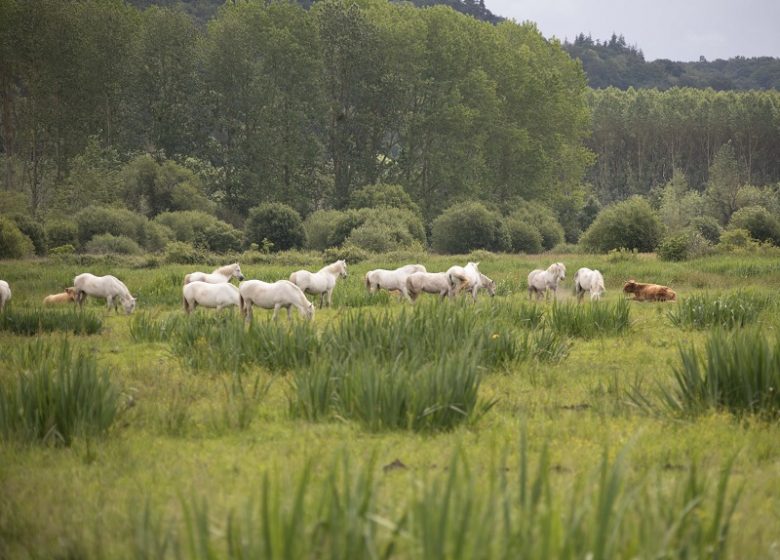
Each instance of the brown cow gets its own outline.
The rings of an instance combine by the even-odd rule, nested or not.
[[[627,294],[633,293],[636,301],[676,301],[676,293],[671,289],[665,286],[654,284],[649,284],[639,283],[631,279],[624,283],[623,291]]]
[[[56,294],[49,295],[44,298],[43,303],[46,305],[64,303],[72,302],[76,302],[75,287],[67,287],[64,292]]]

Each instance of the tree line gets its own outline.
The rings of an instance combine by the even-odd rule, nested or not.
[[[591,157],[581,143],[587,132],[584,74],[557,44],[547,42],[532,25],[489,25],[440,6],[420,11],[410,5],[374,0],[317,2],[308,10],[289,2],[228,2],[204,29],[182,10],[154,7],[141,11],[118,0],[86,0],[77,2],[2,0],[0,7],[3,179],[5,190],[25,191],[34,214],[71,209],[52,206],[73,187],[70,175],[92,157],[92,171],[128,161],[140,153],[175,160],[200,174],[206,194],[229,221],[242,220],[250,207],[264,201],[286,202],[305,215],[318,208],[346,208],[352,190],[378,182],[402,184],[429,219],[457,200],[477,197],[497,203],[512,197],[552,200],[578,184]]]
[[[601,41],[580,33],[571,43],[565,40],[563,47],[573,57],[581,61],[591,87],[596,88],[616,87],[622,89],[633,88],[655,88],[664,90],[674,87],[711,88],[717,91],[735,90],[780,89],[780,59],[773,57],[735,57],[727,60],[719,59],[710,62],[702,56],[698,61],[682,62],[665,59],[646,61],[643,52],[637,46],[628,44],[623,35],[613,34],[609,40]]]

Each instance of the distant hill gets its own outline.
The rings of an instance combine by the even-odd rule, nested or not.
[[[628,45],[624,37],[613,34],[611,38],[602,42],[581,34],[571,43],[565,42],[562,47],[574,58],[581,59],[590,87],[601,88],[612,86],[622,89],[630,87],[667,89],[674,87],[712,88],[718,90],[780,89],[780,59],[771,57],[746,58],[738,57],[727,60],[708,61],[702,58],[697,62],[676,62],[662,58],[651,62],[645,61],[643,53],[636,46]]]

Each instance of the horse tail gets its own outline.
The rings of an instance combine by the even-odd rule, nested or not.
[[[242,294],[240,292],[239,294],[239,310],[242,318],[245,318],[246,316],[245,301]]]
[[[292,272],[288,280],[292,283],[297,285],[296,279],[297,275],[297,272]]]
[[[418,294],[411,275],[406,278],[405,282],[407,291],[411,299],[414,301],[419,294]]]
[[[189,273],[187,274],[186,274],[184,278],[184,283],[182,284],[187,285],[189,282],[190,284],[190,278],[191,274]]]
[[[190,312],[189,305],[186,296],[182,295],[182,303],[184,311],[189,314]]]
[[[365,278],[365,285],[369,292],[371,292],[371,284],[368,273],[366,273]]]

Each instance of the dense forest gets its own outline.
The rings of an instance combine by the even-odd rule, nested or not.
[[[629,87],[667,89],[674,87],[710,88],[720,91],[729,90],[780,89],[780,59],[771,57],[759,57],[753,58],[737,57],[726,60],[707,61],[703,57],[697,62],[679,62],[663,59],[647,62],[641,50],[627,43],[624,37],[613,34],[609,40],[601,41],[580,33],[572,43],[564,42],[563,47],[573,57],[581,60],[590,86],[596,88],[616,87],[622,89]]]
[[[498,250],[549,248],[564,239],[575,243],[602,207],[642,194],[658,208],[666,186],[710,194],[709,213],[723,226],[742,205],[774,208],[780,165],[780,93],[715,91],[713,89],[588,89],[582,66],[558,42],[545,40],[534,25],[506,21],[493,25],[441,6],[423,9],[382,0],[320,0],[307,8],[292,2],[228,2],[206,24],[179,7],[152,6],[142,9],[119,0],[0,0],[1,212],[35,237],[28,217],[66,233],[38,245],[72,244],[83,249],[96,234],[124,235],[148,249],[164,247],[167,240],[195,241],[195,233],[180,224],[197,216],[203,229],[210,226],[211,247],[237,246],[250,224],[288,216],[282,205],[309,222],[308,237],[315,237],[312,221],[338,231],[310,246],[323,248],[351,240],[373,250],[412,241],[430,242],[444,212],[472,225],[481,219],[490,241],[473,245]],[[713,184],[723,181],[750,194],[717,211]],[[351,234],[367,221],[382,225],[362,237]],[[156,226],[104,210],[122,207]],[[380,205],[389,205],[402,214],[357,211]],[[506,217],[511,233],[491,225]],[[100,231],[89,224],[114,221]],[[259,231],[253,238],[258,243],[267,236]]]

